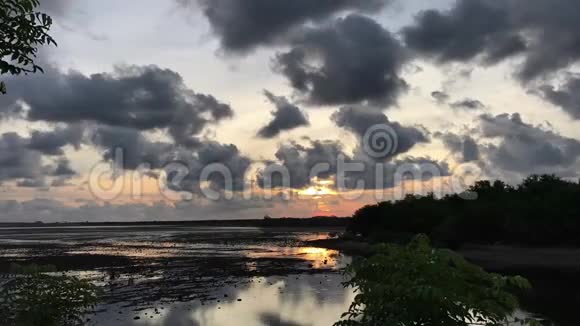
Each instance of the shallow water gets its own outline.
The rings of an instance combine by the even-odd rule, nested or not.
[[[350,290],[344,289],[341,285],[342,277],[336,274],[324,275],[294,275],[282,277],[253,278],[246,282],[217,289],[211,294],[214,298],[207,300],[195,300],[186,303],[156,304],[147,309],[127,313],[113,305],[102,308],[107,310],[91,317],[90,325],[150,325],[161,326],[204,325],[221,326],[240,325],[297,326],[301,325],[322,326],[328,326],[339,320],[342,312],[346,311],[354,295]]]
[[[55,265],[60,272],[90,280],[102,289],[102,300],[94,313],[86,316],[89,325],[110,325],[193,326],[258,325],[303,326],[332,325],[347,310],[354,296],[353,290],[342,287],[343,277],[340,272],[352,259],[336,251],[313,247],[307,241],[328,238],[338,230],[310,229],[272,229],[229,227],[164,226],[95,226],[15,228],[0,228],[0,270],[6,272],[11,263],[48,265]]]
[[[339,319],[342,312],[347,310],[353,296],[352,291],[342,287],[343,277],[339,271],[350,262],[350,258],[336,251],[309,246],[307,241],[327,238],[337,230],[303,230],[177,226],[147,227],[127,227],[0,228],[0,260],[4,266],[11,262],[53,264],[66,273],[90,280],[103,289],[103,302],[96,308],[96,313],[87,317],[90,325],[286,325],[330,325]]]

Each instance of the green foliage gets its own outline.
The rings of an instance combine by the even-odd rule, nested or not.
[[[42,72],[42,68],[34,63],[36,56],[38,46],[44,45],[57,44],[48,32],[52,24],[52,18],[46,14],[34,11],[39,4],[39,0],[0,0],[0,74],[4,74],[9,73],[13,75],[18,75],[24,73],[34,73],[38,71]],[[4,83],[0,81],[0,94],[6,93],[6,87]]]
[[[454,248],[466,242],[487,243],[491,244],[496,243],[535,245],[576,245],[580,244],[577,234],[580,233],[580,221],[578,217],[580,192],[580,183],[566,181],[550,175],[528,177],[517,187],[512,187],[501,181],[479,181],[468,190],[472,194],[477,194],[477,199],[463,199],[461,194],[448,195],[442,198],[431,196],[408,196],[404,199],[396,202],[385,202],[364,207],[356,212],[348,230],[378,242],[393,240],[387,234],[405,235],[422,233],[427,234],[435,243]]]
[[[334,326],[430,326],[507,325],[508,319],[518,307],[518,301],[511,291],[531,288],[529,282],[521,277],[507,277],[496,274],[488,273],[479,267],[470,263],[451,251],[432,249],[427,236],[417,236],[407,246],[391,245],[379,245],[374,256],[356,261],[347,269],[347,273],[353,278],[344,285],[355,288],[357,295],[349,309]],[[511,325],[517,324],[537,325],[536,321],[510,320]]]
[[[56,326],[83,325],[82,317],[94,307],[98,299],[98,292],[96,287],[87,281],[80,280],[72,276],[46,274],[47,271],[53,271],[54,267],[43,267],[35,265],[25,266],[14,265],[15,272],[19,274],[16,278],[3,286],[0,290],[0,319],[4,321],[4,325],[31,326]]]

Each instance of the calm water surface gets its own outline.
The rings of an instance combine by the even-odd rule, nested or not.
[[[354,296],[352,290],[343,288],[341,270],[351,259],[335,251],[309,246],[307,241],[328,238],[337,230],[303,230],[244,228],[161,226],[148,227],[127,227],[0,228],[0,256],[3,266],[11,262],[53,264],[66,273],[91,280],[102,288],[105,297],[94,315],[87,316],[90,325],[157,325],[161,326],[198,325],[267,325],[304,326],[332,325],[349,306]]]
[[[345,290],[341,285],[342,277],[335,275],[298,275],[294,276],[254,278],[241,284],[216,289],[214,293],[215,299],[203,301],[197,300],[185,303],[159,304],[143,310],[126,313],[118,306],[113,305],[102,307],[105,311],[92,317],[90,325],[156,325],[160,326],[203,325],[229,326],[234,325],[277,325],[284,326],[313,325],[328,326],[340,319],[341,313],[347,310],[354,296],[353,291]]]

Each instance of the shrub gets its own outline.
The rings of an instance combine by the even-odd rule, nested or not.
[[[518,301],[512,291],[531,288],[529,282],[521,277],[510,277],[489,273],[477,266],[466,261],[460,256],[449,250],[432,249],[428,237],[422,235],[416,237],[407,246],[391,245],[379,245],[375,255],[370,258],[357,260],[347,269],[347,274],[353,278],[344,285],[354,287],[357,294],[349,309],[334,326],[430,326],[434,325],[457,326],[480,325],[498,325],[507,324],[509,318],[518,307]],[[522,324],[537,324],[535,320],[516,321]]]
[[[34,326],[56,326],[83,325],[82,317],[94,307],[98,298],[97,288],[87,281],[81,280],[71,276],[46,274],[47,268],[32,265],[23,267],[16,266],[16,271],[19,275],[15,279],[10,281],[0,289],[0,319],[4,321],[3,325]]]

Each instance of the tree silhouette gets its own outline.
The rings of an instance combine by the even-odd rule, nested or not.
[[[481,243],[497,243],[535,245],[580,245],[580,239],[576,236],[580,230],[580,201],[580,184],[562,179],[552,175],[534,175],[523,180],[521,184],[513,187],[501,181],[477,181],[468,191],[478,194],[476,200],[466,200],[459,194],[446,195],[442,198],[437,198],[433,195],[423,196],[410,195],[402,200],[394,202],[384,202],[363,207],[356,212],[348,229],[373,241],[408,241],[413,234],[424,233],[431,237],[435,243],[452,247],[468,242]]]

